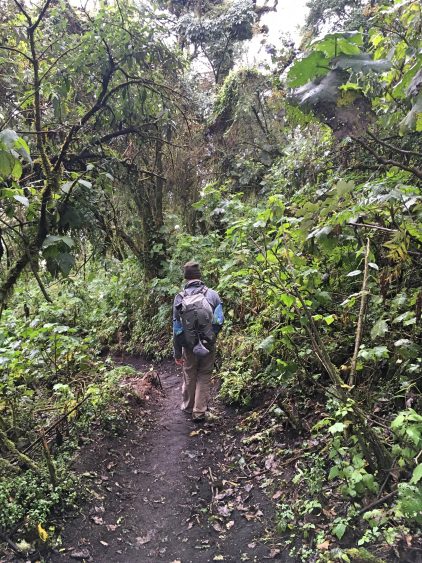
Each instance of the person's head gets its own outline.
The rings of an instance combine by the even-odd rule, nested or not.
[[[183,266],[184,276],[185,280],[189,281],[190,280],[199,280],[201,279],[201,275],[199,263],[196,261],[189,261]]]

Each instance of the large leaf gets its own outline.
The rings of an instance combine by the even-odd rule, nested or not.
[[[53,246],[57,246],[59,247],[63,245],[64,244],[67,248],[71,248],[75,245],[73,239],[67,236],[64,236],[48,235],[43,244],[43,248],[44,250],[49,248]]]
[[[350,70],[353,72],[360,72],[364,73],[373,72],[380,73],[385,72],[391,68],[391,63],[388,61],[383,59],[379,60],[373,60],[369,54],[365,53],[349,56],[340,56],[332,60],[333,68],[344,70]]]
[[[360,50],[359,48],[363,43],[363,37],[361,32],[356,31],[354,32],[348,32],[329,34],[311,44],[311,49],[314,51],[321,51],[329,58],[333,58],[341,53],[350,55],[355,54],[359,54]]]
[[[381,337],[385,335],[388,331],[388,325],[386,320],[382,319],[379,319],[372,328],[371,331],[371,339],[374,340],[379,337]]]
[[[329,61],[321,51],[315,51],[303,59],[295,63],[290,69],[287,75],[287,84],[289,87],[294,88],[301,86],[309,82],[315,78],[323,76],[327,74],[329,70]]]
[[[0,177],[7,178],[11,176],[15,165],[15,159],[8,151],[4,150],[0,150]]]
[[[410,111],[400,123],[400,132],[402,135],[408,132],[416,131],[417,132],[422,132],[422,89],[418,95]]]
[[[0,142],[4,144],[8,149],[11,149],[15,148],[15,144],[19,139],[19,138],[18,134],[14,131],[10,129],[5,129],[0,132]]]
[[[295,90],[293,96],[299,103],[299,105],[312,108],[320,104],[325,104],[336,103],[339,93],[339,88],[344,82],[344,77],[341,72],[331,71],[318,82],[311,82]]]

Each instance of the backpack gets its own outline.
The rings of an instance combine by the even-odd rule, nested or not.
[[[184,332],[184,342],[187,348],[192,350],[198,346],[203,348],[202,343],[208,344],[212,345],[215,341],[215,334],[212,327],[213,314],[213,310],[209,302],[205,296],[208,289],[205,285],[192,293],[189,293],[185,290],[179,294],[182,298],[180,309],[181,320]]]

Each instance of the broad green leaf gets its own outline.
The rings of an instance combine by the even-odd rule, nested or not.
[[[49,248],[50,246],[54,246],[62,244],[62,243],[66,245],[68,248],[72,248],[75,244],[72,238],[67,236],[50,235],[46,237],[46,238],[43,245],[43,249]]]
[[[372,328],[370,333],[372,341],[373,340],[377,339],[376,338],[384,336],[388,331],[389,330],[388,326],[387,321],[383,319],[379,319]]]
[[[295,298],[288,294],[284,293],[279,296],[281,300],[287,307],[291,307],[294,303],[295,302]]]
[[[8,149],[12,149],[15,147],[15,143],[19,140],[19,136],[18,135],[14,130],[9,129],[5,129],[0,132],[0,142],[4,143],[4,144]]]
[[[342,196],[352,192],[353,191],[355,187],[355,183],[352,181],[348,181],[340,180],[337,184],[335,188],[336,193],[340,196]]]
[[[336,316],[334,315],[330,315],[323,317],[324,322],[328,325],[330,325],[336,320]]]
[[[332,532],[340,541],[344,535],[347,528],[346,524],[343,522],[339,522],[332,528]]]
[[[338,465],[337,467],[336,465],[331,468],[328,476],[328,480],[331,480],[339,476],[340,475],[340,471]]]
[[[328,427],[328,431],[332,434],[334,434],[342,432],[346,427],[346,425],[345,424],[341,422],[337,422],[329,428]]]
[[[414,469],[410,483],[415,484],[419,482],[422,478],[422,463],[421,463]]]
[[[0,150],[0,176],[7,178],[11,176],[15,165],[15,159],[9,152],[4,150]]]
[[[335,68],[342,70],[349,70],[353,72],[360,72],[365,73],[372,72],[381,73],[385,72],[391,68],[391,63],[386,60],[372,60],[371,56],[362,52],[360,55],[340,56],[335,59]]]
[[[287,77],[287,85],[291,88],[295,88],[303,85],[309,82],[315,78],[323,76],[327,74],[329,70],[329,61],[321,51],[314,51],[303,59],[293,64],[293,65],[288,72]]]
[[[355,277],[361,274],[363,272],[360,270],[356,270],[349,272],[347,275],[347,277]]]
[[[421,125],[422,115],[422,88],[415,100],[413,105],[411,109],[405,117],[400,123],[399,130],[402,135],[408,132],[417,131],[422,131]],[[421,128],[418,130],[417,127]]]
[[[258,349],[260,349],[267,353],[271,353],[274,347],[275,343],[275,339],[273,335],[270,335],[263,340],[262,340],[258,346]]]

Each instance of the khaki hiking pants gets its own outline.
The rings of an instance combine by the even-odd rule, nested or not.
[[[191,351],[187,349],[183,348],[183,357],[184,361],[183,370],[182,401],[181,409],[192,414],[193,419],[203,418],[207,409],[209,397],[211,375],[214,367],[216,351],[214,347],[206,357],[199,358]]]

